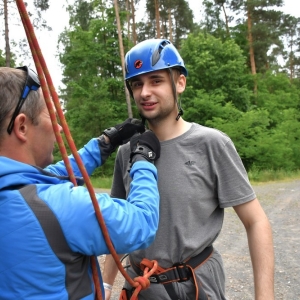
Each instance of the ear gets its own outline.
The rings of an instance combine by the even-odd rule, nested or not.
[[[22,141],[26,141],[27,139],[28,126],[30,121],[28,117],[24,114],[22,113],[18,115],[15,120],[14,123],[13,131],[16,137]]]
[[[177,92],[180,94],[184,92],[186,85],[186,77],[182,74],[180,74],[179,78],[178,76],[177,85]]]

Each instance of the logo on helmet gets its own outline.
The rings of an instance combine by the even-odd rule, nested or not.
[[[136,60],[134,64],[134,67],[137,69],[141,68],[143,64],[144,63],[140,60]]]

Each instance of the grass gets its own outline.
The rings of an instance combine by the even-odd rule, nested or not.
[[[94,188],[97,188],[110,189],[112,184],[112,177],[106,177],[100,176],[102,177],[91,177],[91,182]]]
[[[295,179],[299,179],[300,177],[300,170],[293,171],[281,170],[263,170],[253,169],[248,172],[249,179],[251,183],[259,183],[275,181],[281,181]]]
[[[275,181],[279,181],[295,179],[299,179],[300,177],[300,170],[295,171],[275,170],[263,170],[253,169],[248,172],[248,175],[251,183],[259,183]],[[112,177],[92,177],[91,180],[93,187],[97,188],[110,189],[112,184]]]

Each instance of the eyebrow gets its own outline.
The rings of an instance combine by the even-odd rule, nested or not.
[[[158,74],[154,74],[152,75],[151,76],[150,74],[149,79],[158,79],[163,78],[166,76]],[[132,78],[131,82],[141,81],[141,75],[139,76],[135,76],[137,77]]]

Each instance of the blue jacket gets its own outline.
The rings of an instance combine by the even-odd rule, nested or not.
[[[108,249],[101,231],[88,190],[82,186],[74,186],[68,179],[68,174],[62,161],[43,169],[0,156],[0,299],[45,300],[83,299],[87,300],[94,299],[94,287],[91,273],[90,256],[96,256],[109,253]],[[130,193],[126,201],[110,198],[109,194],[96,194],[97,199],[111,239],[117,253],[128,253],[140,248],[147,248],[154,239],[158,225],[159,194],[157,188],[157,172],[154,165],[145,161],[137,161],[130,170],[130,174],[133,179]],[[94,169],[102,164],[98,139],[93,139],[79,152],[88,174],[92,173]],[[70,160],[75,176],[82,176],[74,159],[71,155]]]

